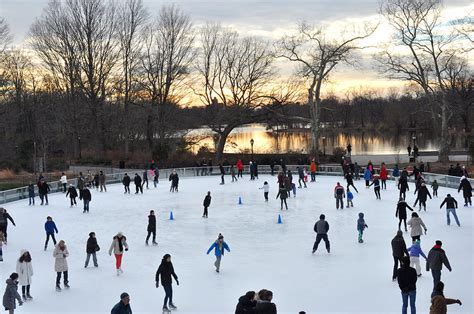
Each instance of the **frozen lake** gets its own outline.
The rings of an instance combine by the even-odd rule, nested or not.
[[[3,205],[15,219],[17,227],[9,226],[9,243],[4,248],[4,262],[0,264],[0,277],[3,281],[13,272],[21,249],[28,249],[32,256],[34,273],[31,291],[34,299],[18,309],[17,313],[108,313],[124,290],[130,294],[133,313],[160,313],[165,291],[155,288],[155,273],[164,254],[170,253],[181,286],[173,285],[174,302],[178,307],[178,313],[233,313],[239,297],[249,290],[271,289],[279,313],[297,313],[302,310],[311,313],[401,313],[401,299],[398,284],[391,280],[393,263],[390,243],[397,230],[398,219],[394,215],[399,192],[392,181],[387,184],[388,191],[382,191],[382,200],[377,202],[372,189],[366,191],[362,181],[356,181],[360,194],[355,194],[354,208],[336,211],[333,190],[336,181],[343,181],[343,177],[318,177],[316,183],[308,183],[308,189],[297,189],[297,196],[288,200],[289,210],[281,212],[277,192],[276,177],[262,176],[256,181],[249,181],[247,176],[237,182],[219,185],[220,177],[181,178],[179,193],[170,193],[168,181],[162,181],[156,189],[145,190],[143,195],[132,194],[124,195],[122,185],[109,185],[107,194],[93,191],[89,214],[82,214],[82,202],[75,208],[69,208],[69,200],[62,194],[50,195],[50,206],[41,206],[29,207],[26,200]],[[450,305],[447,311],[455,313],[473,313],[473,208],[463,208],[462,194],[440,187],[438,199],[428,200],[427,211],[420,214],[428,229],[428,234],[422,237],[422,247],[426,255],[437,239],[441,239],[454,271],[443,270],[442,279],[446,284],[445,296],[462,300],[464,306]],[[57,238],[65,240],[69,250],[69,271],[71,290],[56,292],[53,251],[52,245],[44,252],[44,223],[48,215],[53,217],[59,230]],[[112,238],[119,230],[126,235],[130,249],[123,257],[123,276],[116,277],[114,258],[107,255]],[[331,254],[327,254],[323,242],[314,256],[311,251],[315,236],[313,225],[323,212],[330,225]],[[432,275],[424,270],[417,284],[417,313],[429,313]],[[213,270],[214,256],[205,253],[220,231],[232,250],[224,256],[219,275]],[[438,208],[447,192],[453,194],[460,204],[458,212],[462,227],[446,225],[445,211]],[[90,231],[95,231],[101,249],[98,253],[99,268],[84,268],[86,242]],[[148,211],[153,208],[157,216],[157,247],[145,246]],[[359,212],[364,212],[368,228],[364,234],[364,244],[357,243],[356,223]],[[213,196],[208,219],[202,219],[202,200],[209,189]],[[261,187],[266,179],[270,184],[270,201],[265,204]],[[406,199],[411,206],[415,200],[412,183]],[[412,242],[409,233],[404,233],[407,246]],[[277,224],[278,214],[282,214],[283,224]],[[172,209],[175,220],[168,220]],[[239,195],[244,202],[238,206]]]

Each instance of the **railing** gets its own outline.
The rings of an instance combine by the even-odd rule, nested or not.
[[[211,167],[192,167],[186,168],[164,169],[159,169],[159,177],[166,180],[172,171],[176,171],[180,177],[191,177],[215,175],[220,175],[219,167],[215,166]],[[427,184],[431,184],[435,178],[440,186],[458,189],[460,179],[459,177],[450,176],[439,174],[424,172],[423,176]],[[0,191],[0,204],[2,204],[28,198],[28,189],[27,186],[9,190]],[[109,168],[106,172],[106,184],[120,183],[125,173],[128,173],[132,179],[135,173],[139,173],[142,176],[144,169],[127,169],[127,172],[123,171],[125,169]],[[338,176],[343,176],[342,166],[338,165],[319,165],[317,171],[317,175]],[[50,187],[50,193],[61,192],[63,188],[61,181],[53,181],[48,183]],[[258,174],[271,174],[271,167],[268,165],[258,165]],[[291,170],[296,177],[297,175],[297,165],[287,165],[287,170]],[[69,179],[67,185],[71,184],[77,186],[77,178],[73,179]],[[249,175],[249,165],[244,165],[244,173]],[[276,165],[274,168],[274,175],[278,174],[280,166]],[[388,169],[390,180],[396,179],[392,175],[392,169]],[[225,166],[226,175],[230,174],[230,166]],[[35,183],[35,196],[38,195],[38,189]],[[414,181],[414,177],[409,177],[410,182]],[[309,175],[309,166],[304,166],[307,170]],[[469,179],[473,186],[474,180]],[[361,166],[361,175],[363,169]]]

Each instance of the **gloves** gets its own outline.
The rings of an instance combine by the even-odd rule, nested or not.
[[[425,236],[427,232],[427,229],[425,229]]]
[[[128,248],[125,248],[125,251],[128,251]]]
[[[66,258],[67,257],[66,254],[63,254],[63,258]]]
[[[156,282],[156,288],[160,287],[159,286],[159,282]]]
[[[179,282],[180,281],[176,280],[177,285],[179,286]]]
[[[462,302],[458,299],[455,301],[460,305],[462,305]]]
[[[21,301],[19,301],[19,306],[22,306],[23,304],[23,302]]]

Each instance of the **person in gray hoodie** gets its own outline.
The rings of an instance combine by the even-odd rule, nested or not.
[[[8,279],[6,281],[6,287],[5,292],[3,296],[3,305],[5,309],[5,310],[9,312],[9,314],[13,314],[15,309],[16,309],[16,301],[14,300],[17,300],[20,306],[24,303],[23,302],[19,293],[18,292],[18,279],[19,275],[16,273],[12,273]]]
[[[329,225],[327,221],[325,221],[325,216],[326,215],[322,214],[320,216],[320,220],[316,222],[314,226],[314,230],[317,234],[315,244],[314,242],[312,253],[314,254],[316,251],[318,247],[321,240],[324,240],[326,248],[328,253],[330,253],[330,243],[328,239],[327,233],[329,229]]]

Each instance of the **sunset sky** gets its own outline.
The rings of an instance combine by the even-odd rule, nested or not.
[[[208,22],[219,22],[225,26],[233,28],[243,35],[256,35],[272,41],[293,30],[298,22],[305,21],[314,24],[322,24],[332,28],[336,31],[341,23],[350,22],[376,21],[381,19],[377,14],[380,1],[376,0],[267,0],[263,1],[237,0],[186,0],[173,2],[153,0],[144,0],[145,5],[154,17],[163,4],[176,3],[186,12],[190,15],[194,24],[198,25]],[[361,54],[359,67],[355,68],[344,66],[339,67],[331,79],[326,91],[341,94],[348,90],[361,88],[379,89],[382,93],[391,87],[399,87],[402,82],[390,81],[378,72],[373,61],[374,51],[369,50]],[[6,17],[14,37],[14,45],[21,46],[27,34],[30,25],[41,13],[48,0],[0,0],[0,15]],[[470,12],[474,12],[474,5],[471,0],[445,0],[444,20],[448,21],[462,17]],[[367,43],[378,47],[390,40],[390,29],[382,20],[380,27]],[[280,59],[276,64],[282,77],[290,75],[294,70],[293,65]]]

